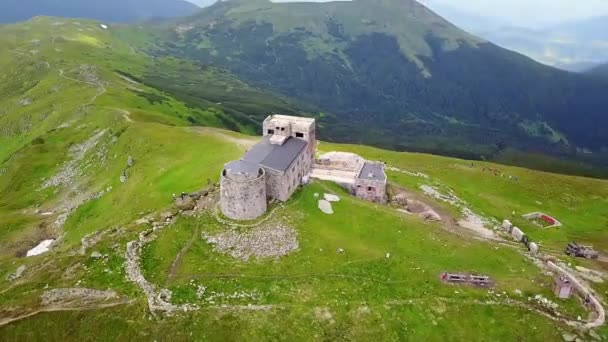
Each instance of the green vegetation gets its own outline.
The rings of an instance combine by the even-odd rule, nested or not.
[[[148,25],[148,29],[156,34],[155,44],[146,49],[161,56],[177,56],[225,68],[247,82],[310,105],[310,113],[327,112],[320,120],[320,137],[325,140],[370,145],[389,149],[445,154],[457,157],[492,160],[499,157],[509,148],[528,153],[540,153],[584,164],[576,173],[591,176],[607,176],[606,140],[608,123],[604,114],[606,81],[551,68],[467,34],[414,1],[384,0],[364,0],[321,3],[274,3],[268,0],[243,1],[233,0],[218,3],[194,16],[166,25]],[[572,171],[545,162],[542,169],[555,172]],[[590,165],[602,171],[591,173],[584,169]],[[517,164],[528,167],[527,158]]]
[[[201,235],[223,233],[229,228],[210,210],[193,217],[179,216],[173,224],[154,232],[142,250],[140,264],[144,275],[155,286],[172,290],[172,304],[197,304],[198,309],[169,316],[150,313],[142,289],[126,279],[126,246],[151,226],[138,220],[172,210],[172,195],[198,190],[217,180],[223,164],[240,156],[256,138],[212,127],[226,127],[254,134],[263,115],[272,111],[295,112],[300,105],[244,82],[228,71],[168,56],[152,56],[153,40],[147,33],[129,27],[102,31],[95,22],[40,18],[20,25],[0,27],[0,90],[0,271],[0,320],[52,309],[0,327],[0,340],[167,340],[287,340],[556,340],[572,329],[539,313],[540,307],[527,298],[539,294],[551,299],[551,279],[514,247],[474,239],[448,231],[440,223],[429,223],[391,208],[357,200],[332,184],[314,183],[303,188],[286,204],[275,204],[265,223],[286,225],[296,231],[299,249],[279,259],[242,261],[218,252]],[[574,239],[607,251],[608,182],[483,163],[421,154],[391,152],[368,147],[322,143],[320,150],[353,151],[407,171],[427,173],[428,179],[389,170],[389,181],[417,192],[424,183],[455,192],[476,212],[495,219],[510,218],[549,252],[559,258],[563,244]],[[48,290],[62,288],[86,288],[115,291],[118,297],[103,302],[104,307],[73,299],[47,306],[40,299]],[[445,285],[438,280],[443,271],[489,274],[496,282],[495,290]],[[564,222],[564,228],[543,230],[518,217],[521,213],[543,210]],[[335,214],[330,216],[320,213],[314,193],[337,192],[343,200],[334,204]],[[22,258],[28,250],[46,238],[60,239],[50,252],[34,257]],[[560,311],[572,318],[585,313],[577,300],[559,301]],[[602,268],[597,261],[567,261],[593,269]],[[19,279],[8,280],[22,264],[27,267]],[[606,284],[592,284],[602,295],[608,294]],[[446,204],[438,204],[457,216],[458,210]],[[322,120],[322,131],[335,128]],[[336,117],[329,113],[319,116],[331,121]],[[237,227],[241,234],[253,227]]]

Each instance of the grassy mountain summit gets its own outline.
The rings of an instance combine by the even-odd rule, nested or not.
[[[9,23],[27,20],[33,17],[42,15],[49,16],[95,19],[112,22],[125,22],[153,18],[165,18],[191,15],[200,8],[195,5],[184,0],[114,0],[92,1],[70,0],[3,0],[0,4],[0,23]]]
[[[508,217],[555,259],[594,270],[593,277],[606,277],[601,261],[577,260],[563,256],[563,245],[573,239],[608,251],[608,181],[560,175],[490,163],[321,142],[319,152],[337,151],[354,152],[370,160],[385,160],[391,192],[405,191],[440,213],[445,221],[433,222],[395,208],[361,201],[331,183],[315,182],[300,189],[287,204],[272,204],[271,212],[258,222],[231,222],[217,214],[214,187],[226,162],[238,158],[260,138],[232,131],[255,134],[261,117],[271,112],[296,113],[307,105],[250,84],[218,64],[196,62],[159,53],[155,35],[138,27],[111,25],[107,30],[90,20],[40,17],[24,23],[0,26],[0,190],[0,340],[160,341],[305,340],[497,340],[554,341],[573,334],[584,340],[608,334],[605,326],[590,332],[574,330],[578,316],[586,320],[588,312],[577,298],[556,301],[552,293],[553,278],[535,264],[523,245],[505,238],[499,242],[478,237],[474,231],[454,224],[473,215],[488,222],[487,231]],[[299,248],[280,258],[242,260],[214,247],[205,237],[229,232],[249,244],[235,248],[257,248],[259,240],[251,241],[247,234],[278,226],[293,230]],[[439,275],[446,271],[487,274],[497,283],[493,289],[443,284]],[[559,229],[542,229],[519,215],[538,210],[546,211],[564,223]],[[176,207],[172,194],[196,192],[203,196],[196,212]],[[319,211],[318,200],[325,192],[340,195],[332,216]],[[150,308],[150,299],[167,301],[179,309],[168,314]],[[54,238],[50,251],[37,256],[25,257],[34,246]],[[602,296],[608,295],[608,286],[601,280],[590,285]],[[132,281],[133,264],[150,287]],[[447,196],[429,197],[423,189],[433,189]],[[549,298],[558,304],[555,310],[537,298]],[[136,242],[142,244],[135,258],[129,251]],[[268,240],[281,244],[275,235]]]
[[[464,155],[477,158],[481,155],[490,158],[504,153],[508,147],[523,151],[585,158],[576,151],[593,151],[597,159],[607,145],[608,125],[603,110],[608,104],[603,94],[607,82],[553,69],[479,39],[457,28],[415,1],[373,1],[363,0],[322,3],[275,3],[264,0],[245,1],[230,0],[218,3],[175,25],[162,34],[156,53],[192,59],[224,67],[248,82],[316,106],[323,113],[321,134],[325,139],[371,144],[400,150],[411,149]]]

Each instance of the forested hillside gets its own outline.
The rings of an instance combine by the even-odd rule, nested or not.
[[[475,158],[498,156],[510,148],[522,151],[580,158],[604,159],[601,153],[608,145],[608,117],[604,115],[608,100],[604,95],[608,82],[551,68],[472,36],[452,25],[415,1],[384,0],[380,1],[363,0],[325,3],[275,3],[265,0],[244,1],[232,0],[218,3],[164,31],[160,27],[156,46],[148,48],[156,55],[177,56],[227,68],[248,82],[316,106],[322,124],[321,135],[324,139],[371,144],[399,150],[417,150],[447,153]]]

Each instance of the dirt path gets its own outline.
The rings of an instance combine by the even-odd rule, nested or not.
[[[40,308],[32,312],[26,313],[19,316],[13,317],[0,318],[0,327],[16,322],[20,320],[32,317],[41,313],[55,312],[72,311],[87,311],[96,310],[113,307],[121,305],[131,304],[135,301],[131,300],[125,299],[123,300],[110,303],[106,303],[90,305],[78,306],[66,306],[56,305]]]
[[[191,238],[183,247],[177,255],[172,264],[167,276],[165,283],[165,287],[168,287],[170,281],[174,279],[177,268],[182,258],[188,251],[199,236],[200,230],[196,228]]]

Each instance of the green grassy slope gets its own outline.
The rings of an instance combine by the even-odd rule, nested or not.
[[[2,86],[0,129],[0,319],[31,313],[42,307],[40,296],[50,289],[77,287],[116,291],[126,302],[111,308],[83,310],[75,300],[75,311],[46,312],[0,327],[0,340],[193,340],[372,340],[557,340],[571,328],[537,313],[541,309],[527,298],[537,294],[551,298],[551,280],[516,248],[453,234],[440,225],[352,198],[335,186],[317,182],[302,189],[285,206],[276,206],[268,222],[290,225],[297,233],[300,249],[281,259],[243,262],[215,251],[200,237],[202,232],[213,234],[227,229],[213,214],[180,218],[172,225],[154,234],[158,237],[143,249],[141,264],[146,277],[155,284],[173,290],[172,302],[198,304],[199,310],[167,316],[150,314],[142,290],[125,278],[125,249],[128,242],[150,227],[133,223],[145,215],[171,209],[172,194],[198,190],[218,180],[223,164],[240,156],[257,138],[215,128],[193,128],[188,125],[226,126],[229,121],[239,130],[253,132],[263,111],[290,107],[286,101],[236,80],[230,73],[175,59],[154,58],[138,50],[150,41],[143,32],[126,29],[103,31],[93,22],[54,24],[56,19],[42,18],[21,25],[0,27],[0,39],[7,48],[0,53]],[[515,217],[514,221],[559,257],[562,244],[574,238],[606,250],[608,182],[479,163],[470,169],[470,162],[427,155],[399,153],[364,147],[321,143],[321,150],[355,151],[370,159],[380,159],[404,170],[429,174],[429,180],[389,171],[390,181],[417,191],[422,183],[451,189],[484,216],[499,219],[541,208],[565,223],[559,230],[541,231]],[[494,293],[478,288],[445,286],[437,279],[442,271],[486,273],[497,281]],[[336,213],[329,217],[318,210],[314,193],[336,192],[344,199],[334,206]],[[37,257],[22,258],[26,251],[45,238],[60,239],[52,251]],[[578,300],[559,301],[560,312],[570,318],[586,314]],[[82,238],[100,232],[99,241],[81,254]],[[516,183],[482,170],[489,167],[520,178]],[[21,279],[12,282],[6,278],[21,265],[28,266]],[[601,295],[608,295],[606,284],[592,284]],[[203,98],[188,90],[209,86]],[[207,288],[202,296],[196,295],[199,284]],[[601,269],[599,264],[579,262],[587,267]],[[95,251],[108,256],[98,259],[90,256]]]

